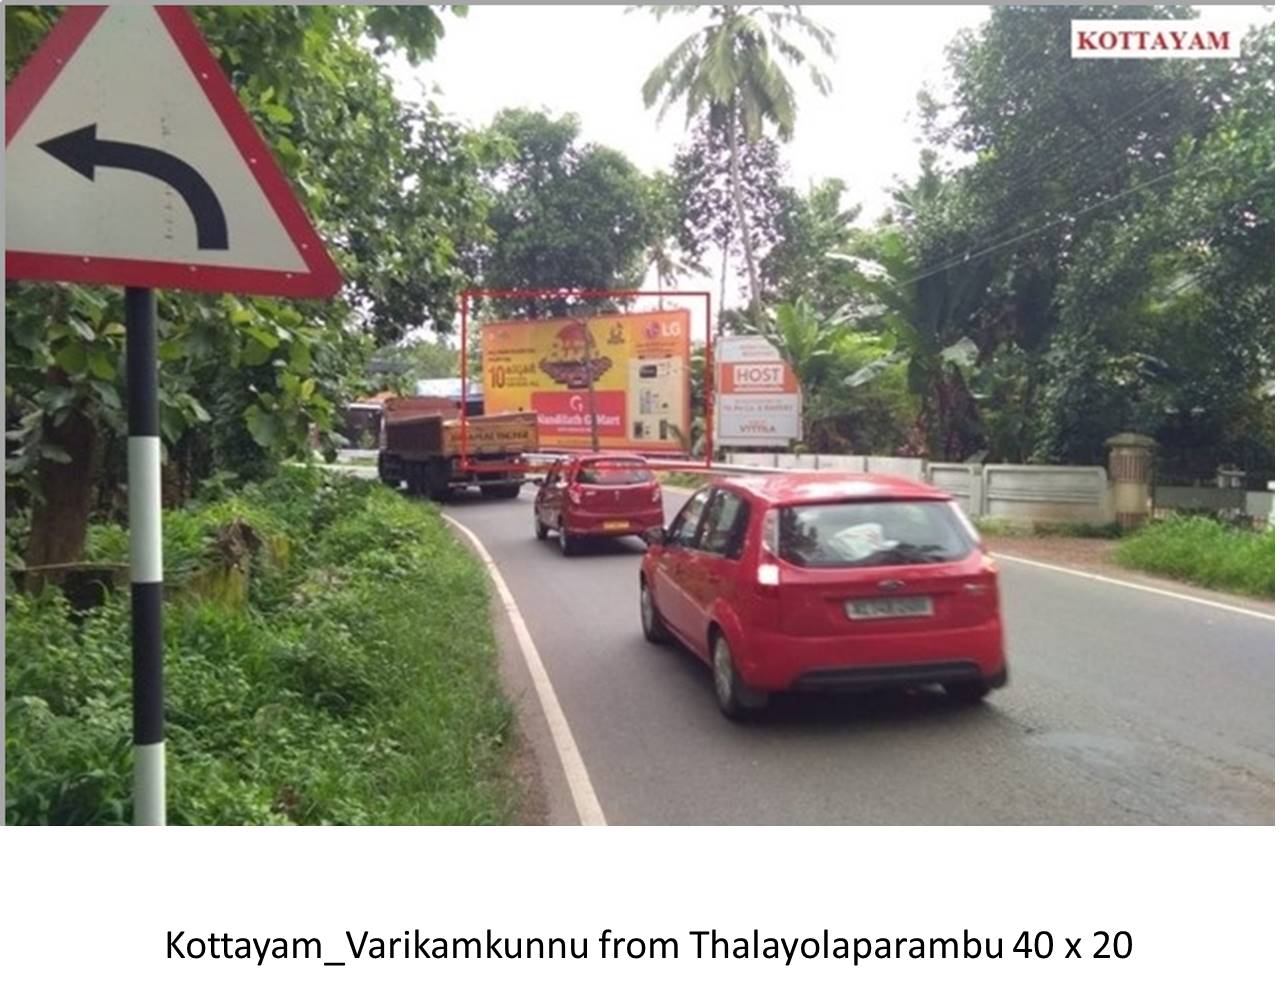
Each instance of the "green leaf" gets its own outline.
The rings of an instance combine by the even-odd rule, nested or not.
[[[88,367],[93,376],[106,381],[115,380],[117,371],[113,353],[103,349],[95,349],[88,353]]]
[[[279,341],[277,336],[267,328],[257,324],[252,324],[245,327],[246,334],[256,341],[266,349],[271,351],[277,347]]]
[[[92,342],[96,336],[93,328],[88,325],[84,320],[74,315],[69,315],[68,322],[71,327],[83,340]]]
[[[57,365],[71,376],[78,376],[85,372],[87,361],[86,351],[83,344],[77,340],[64,346],[53,354],[53,359]]]
[[[112,383],[96,380],[91,382],[91,387],[101,403],[106,407],[116,410],[121,408],[120,396],[116,386]]]
[[[241,363],[250,366],[257,366],[267,362],[271,355],[271,351],[267,348],[257,339],[251,339],[245,343],[241,352]]]
[[[270,448],[274,446],[279,438],[279,427],[277,419],[271,414],[257,405],[252,405],[245,410],[245,420],[248,430],[253,438],[261,447]]]
[[[300,374],[306,373],[309,369],[310,365],[311,350],[306,342],[300,339],[295,339],[290,345],[289,367],[292,372]]]

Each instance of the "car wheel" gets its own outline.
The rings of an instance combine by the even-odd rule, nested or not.
[[[562,553],[565,557],[570,557],[574,555],[577,550],[577,541],[574,536],[569,535],[565,527],[560,526],[558,537],[559,546]]]
[[[744,720],[763,708],[767,702],[767,695],[761,692],[752,691],[744,685],[736,667],[729,644],[721,634],[716,634],[713,645],[712,658],[713,680],[717,704],[724,716],[734,721]]]
[[[943,685],[945,692],[950,699],[961,703],[974,704],[981,702],[990,692],[992,688],[983,680],[964,681],[947,683]]]
[[[640,617],[644,636],[650,642],[657,644],[664,644],[670,641],[669,634],[657,610],[647,583],[645,581],[640,584]]]

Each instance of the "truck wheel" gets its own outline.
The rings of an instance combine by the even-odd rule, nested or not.
[[[401,483],[401,468],[397,461],[388,457],[385,453],[380,453],[377,460],[378,476],[382,483],[394,489],[400,488]]]
[[[490,488],[492,496],[501,499],[514,499],[518,497],[521,490],[522,484],[511,484]]]
[[[435,461],[425,464],[425,483],[428,494],[434,501],[444,502],[450,497],[450,480],[451,470],[450,465]]]
[[[422,495],[425,491],[425,468],[423,463],[413,462],[406,466],[405,473],[409,495],[415,496]]]

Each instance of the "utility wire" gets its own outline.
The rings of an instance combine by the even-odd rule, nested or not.
[[[1058,217],[1044,224],[998,243],[986,247],[975,252],[967,252],[963,258],[937,266],[900,282],[895,286],[902,287],[956,267],[1017,243],[1058,225],[1070,223],[1085,215],[1132,194],[1172,177],[1191,166],[1181,166],[1105,198],[1097,203],[1068,215]],[[1215,171],[1218,166],[1209,166],[1195,172],[1194,177]]]

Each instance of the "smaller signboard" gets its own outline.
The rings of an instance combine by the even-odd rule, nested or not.
[[[720,338],[716,346],[716,412],[715,441],[718,446],[754,447],[785,447],[801,437],[799,385],[792,369],[781,357],[775,347],[763,337],[746,335]]]

